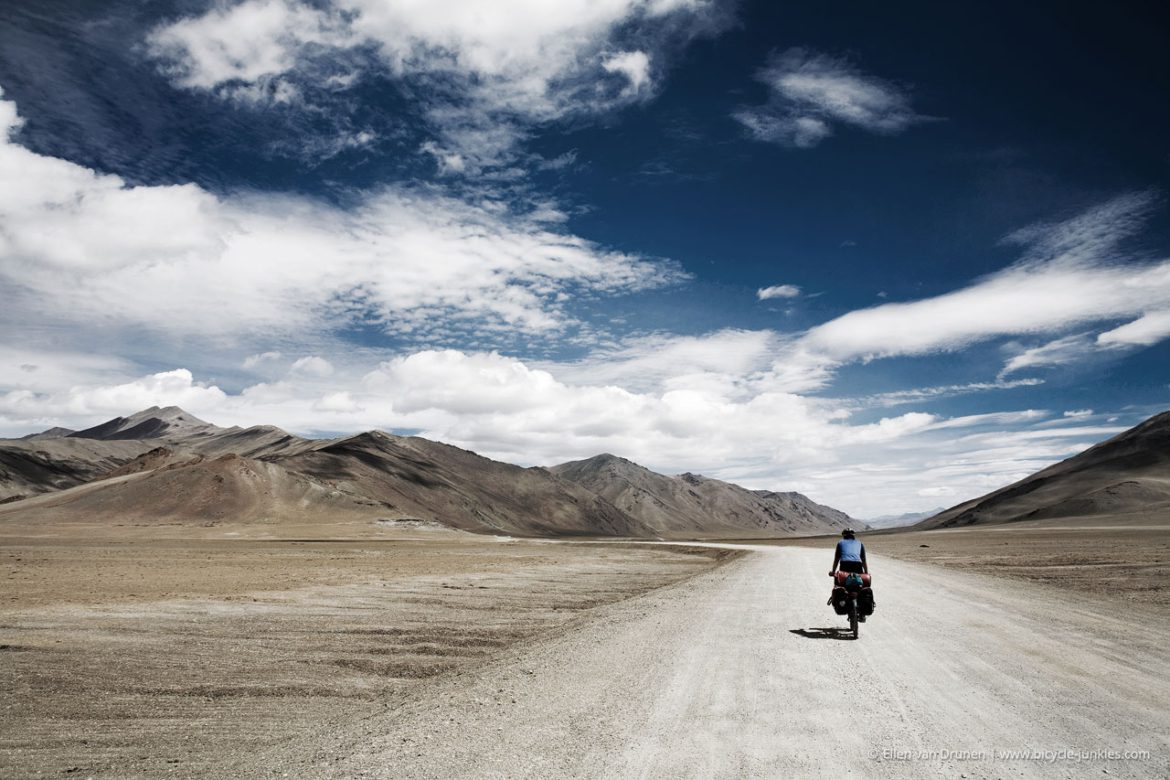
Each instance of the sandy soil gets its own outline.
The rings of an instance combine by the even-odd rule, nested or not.
[[[1046,589],[999,578],[880,558],[878,612],[865,624],[859,642],[844,638],[842,621],[824,604],[828,583],[824,551],[789,547],[765,547],[693,580],[596,610],[593,621],[506,653],[494,662],[458,677],[435,678],[422,694],[381,715],[323,730],[316,741],[260,753],[237,770],[276,777],[490,778],[521,777],[721,778],[960,777],[973,778],[1166,777],[1170,771],[1170,679],[1170,627],[1142,612],[1088,607]]]
[[[974,571],[1061,588],[1070,588],[1078,594],[1117,600],[1118,606],[1143,605],[1161,608],[1170,614],[1170,516],[1133,516],[1021,523],[921,532],[861,534],[869,553],[968,571]],[[783,544],[832,549],[833,539],[786,540]]]
[[[100,541],[6,537],[0,545],[0,576],[4,583],[0,616],[0,776],[233,776],[233,767],[267,747],[296,744],[308,735],[392,710],[429,679],[479,665],[519,642],[566,630],[598,607],[708,571],[720,559],[711,551],[602,545],[580,546],[502,541],[462,534],[423,531],[413,538],[344,541],[176,540],[134,543],[122,535]]]
[[[749,553],[718,559],[714,549],[639,543],[517,542],[421,529],[387,538],[325,541],[201,538],[132,542],[136,529],[114,529],[105,541],[5,537],[0,545],[0,777],[637,777],[654,778],[889,777],[1170,777],[1170,628],[1162,586],[1134,589],[1132,581],[1157,582],[1167,531],[1151,522],[1141,527],[1005,528],[864,536],[873,558],[878,610],[855,643],[826,604],[831,538],[752,546]],[[1033,758],[1005,757],[1009,750],[1032,751]],[[1128,586],[1110,585],[1121,566]]]

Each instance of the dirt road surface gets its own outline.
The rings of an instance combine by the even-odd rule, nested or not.
[[[599,609],[598,615],[474,670],[435,679],[412,700],[324,734],[314,744],[282,745],[255,755],[240,770],[279,777],[501,777],[742,778],[803,777],[1170,777],[1170,627],[1163,612],[1118,609],[1109,602],[1003,579],[886,559],[873,561],[878,608],[857,642],[836,633],[845,623],[827,607],[829,553],[823,550],[765,547],[695,579]]]

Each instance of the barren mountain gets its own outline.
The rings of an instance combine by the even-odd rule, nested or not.
[[[76,432],[74,430],[62,427],[54,427],[41,432],[27,435],[21,438],[21,440],[32,441],[47,440],[52,439],[63,438]]]
[[[68,434],[68,438],[96,439],[109,441],[114,440],[126,440],[187,437],[204,433],[212,433],[220,429],[174,406],[162,408],[154,406],[127,417],[119,417],[88,429]]]
[[[1004,488],[944,511],[920,523],[916,528],[936,528],[1057,518],[1149,515],[1153,512],[1170,511],[1170,411],[1149,419],[1135,427],[1070,458]]]
[[[0,440],[0,501],[65,489],[97,479],[143,471],[189,460],[194,454],[210,457],[228,454],[255,457],[288,454],[319,446],[322,442],[300,438],[272,426],[220,428],[205,422],[176,407],[152,407],[128,417],[119,417],[77,433],[60,427],[14,440]]]
[[[84,483],[106,474],[157,445],[148,441],[106,441],[60,437],[43,438],[27,437],[14,440],[0,440],[0,501],[9,501],[46,492],[60,490]]]
[[[380,432],[371,432],[333,442],[280,461],[295,471],[348,488],[382,502],[392,516],[434,520],[463,530],[530,536],[588,535],[651,536],[648,528],[595,495],[540,468],[524,468],[495,461],[455,447],[416,437],[400,437]]]
[[[529,536],[616,536],[666,538],[777,536],[834,531],[852,522],[847,516],[797,494],[754,491],[692,474],[668,478],[609,455],[551,469],[519,467],[426,439],[371,432],[333,440],[308,440],[274,427],[218,428],[175,407],[153,408],[66,436],[0,441],[0,498],[11,497],[0,516],[38,522],[128,522],[184,526],[226,523],[310,523],[423,521],[474,532]]]
[[[307,440],[271,426],[221,429],[196,418],[178,408],[153,408],[128,417],[115,419],[65,438],[18,440],[0,443],[0,478],[7,496],[50,494],[9,503],[1,514],[31,521],[105,522],[142,521],[184,525],[224,522],[260,523],[286,519],[331,523],[363,516],[366,522],[407,520],[434,522],[469,531],[529,536],[578,535],[653,536],[645,526],[590,492],[543,469],[527,469],[490,460],[473,453],[420,438],[407,438],[376,432],[335,440]]]
[[[209,458],[197,455],[177,458],[168,450],[156,449],[131,463],[146,461],[141,470],[122,473],[62,491],[46,494],[0,508],[0,516],[7,514],[29,522],[63,521],[73,523],[173,525],[205,525],[221,523],[264,524],[319,522],[337,523],[364,517],[368,523],[384,509],[379,502],[295,472],[291,472],[276,463],[261,461],[230,454]],[[164,466],[148,468],[156,456]]]
[[[665,476],[608,453],[584,460],[566,463],[551,468],[552,473],[577,483],[608,500],[620,509],[644,523],[662,538],[687,538],[699,536],[731,538],[804,535],[837,531],[857,522],[844,513],[816,503],[801,494],[749,490],[733,484],[692,474]]]

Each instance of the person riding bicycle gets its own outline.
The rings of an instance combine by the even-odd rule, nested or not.
[[[861,573],[868,573],[868,569],[865,548],[863,544],[855,538],[855,532],[851,529],[844,529],[842,533],[842,539],[837,543],[832,568],[829,574],[833,576],[839,568],[843,572]]]
[[[837,543],[834,557],[833,566],[829,574],[833,577],[838,570],[849,573],[868,573],[868,567],[864,545],[856,539],[853,529],[844,529],[842,533],[842,539]],[[861,622],[865,622],[867,616],[863,614],[858,617]]]

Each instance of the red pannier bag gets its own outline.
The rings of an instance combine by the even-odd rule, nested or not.
[[[846,578],[852,573],[841,571],[837,571],[835,575],[835,585],[838,587],[844,587]],[[860,573],[863,588],[867,588],[871,587],[871,575],[867,573]]]

